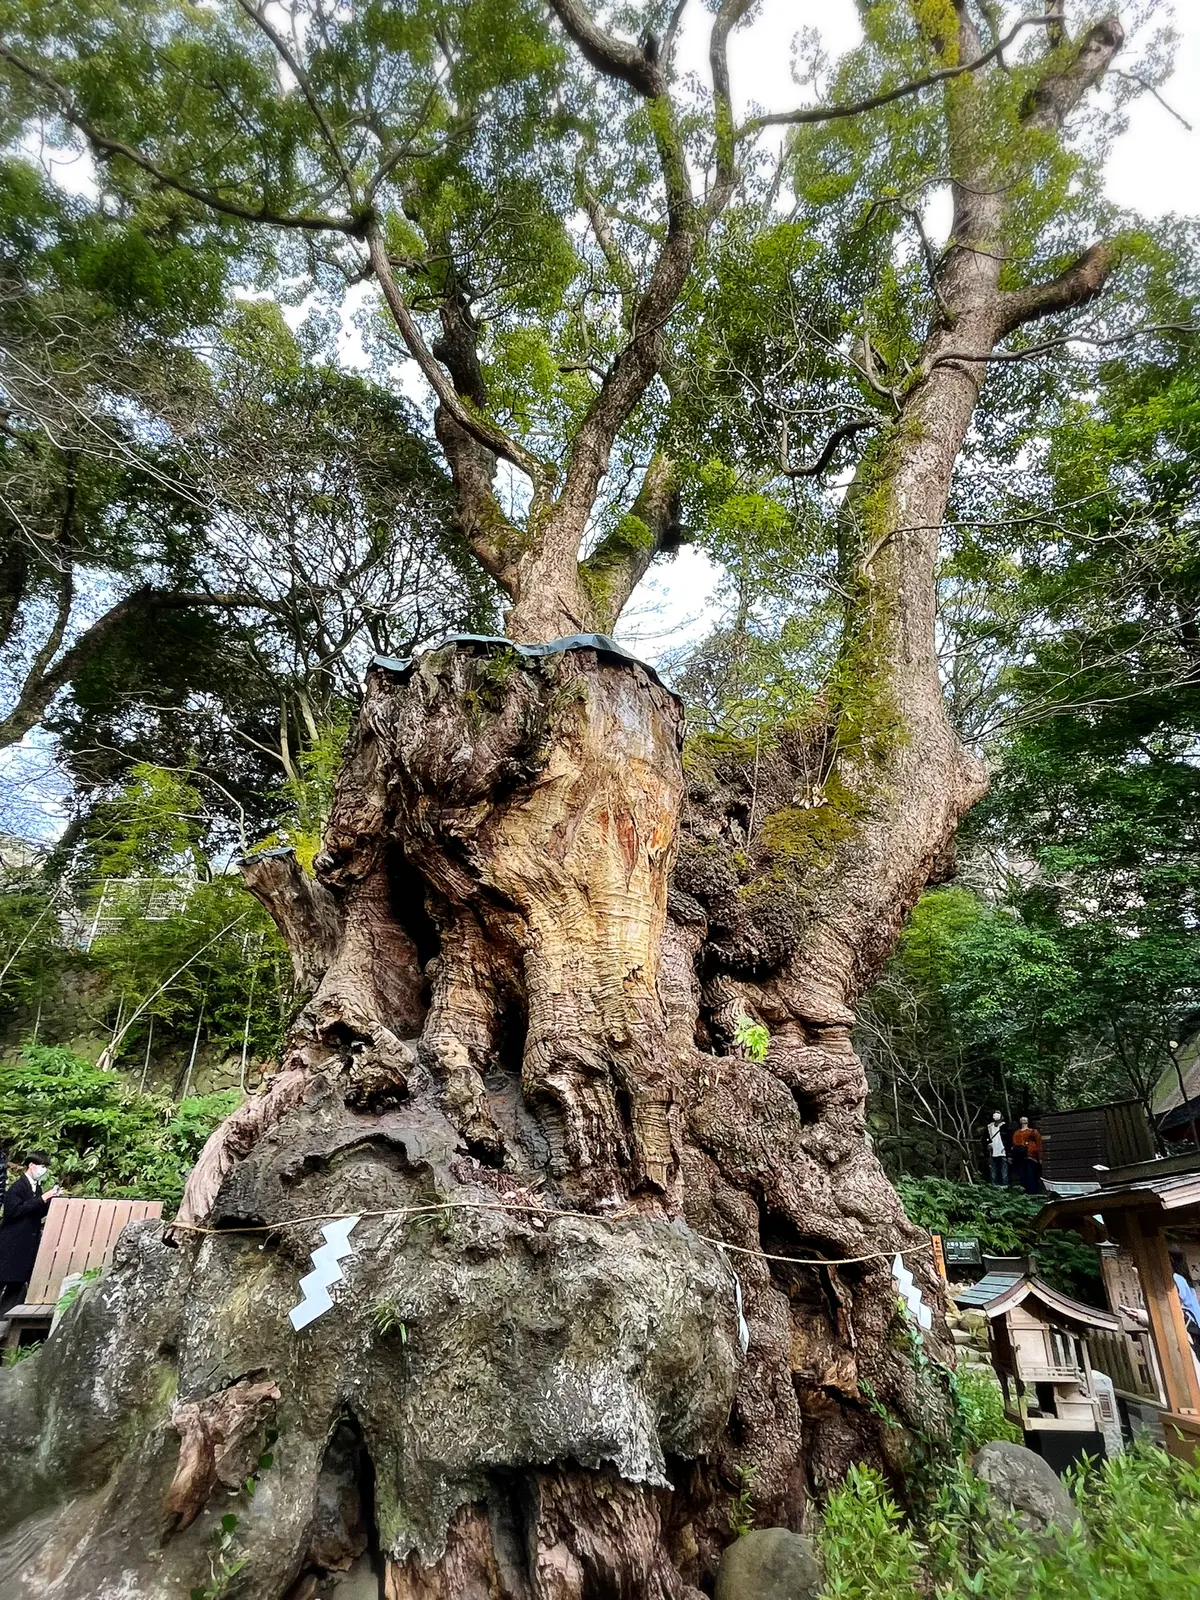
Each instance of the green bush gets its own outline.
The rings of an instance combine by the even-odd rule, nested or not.
[[[989,1369],[962,1365],[950,1375],[953,1404],[954,1446],[961,1452],[970,1454],[989,1441],[1003,1439],[1022,1443],[1022,1433],[1004,1415],[1002,1391],[998,1380]]]
[[[19,1158],[32,1149],[44,1149],[49,1154],[52,1177],[75,1195],[161,1199],[172,1212],[182,1196],[184,1181],[209,1133],[239,1102],[234,1091],[181,1100],[177,1105],[162,1097],[138,1093],[116,1071],[103,1071],[63,1047],[27,1047],[15,1062],[0,1062],[0,1145]]]
[[[1167,1456],[1163,1451],[1143,1446],[1073,1474],[1070,1484],[1082,1514],[1082,1525],[1061,1534],[1048,1548],[1040,1547],[1014,1521],[991,1510],[985,1489],[961,1461],[948,1473],[927,1521],[919,1528],[906,1522],[878,1472],[855,1467],[828,1503],[819,1542],[826,1569],[824,1600],[916,1600],[933,1594],[945,1600],[1200,1600],[1200,1469]]]
[[[1022,1191],[981,1184],[966,1184],[938,1178],[903,1178],[896,1184],[910,1218],[918,1225],[945,1236],[977,1236],[986,1255],[1036,1255],[1038,1274],[1054,1287],[1075,1298],[1101,1307],[1105,1305],[1098,1252],[1072,1230],[1037,1231],[1036,1220],[1046,1201]]]
[[[888,1492],[881,1475],[872,1468],[852,1466],[842,1487],[831,1497],[826,1507],[819,1544],[826,1571],[825,1600],[919,1600],[924,1591],[921,1579],[922,1546]]]

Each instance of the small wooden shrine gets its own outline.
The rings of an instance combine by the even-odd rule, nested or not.
[[[1085,1453],[1096,1457],[1105,1454],[1103,1431],[1115,1421],[1110,1393],[1097,1389],[1088,1346],[1089,1336],[1119,1332],[1118,1317],[1068,1298],[1028,1272],[992,1271],[977,1284],[953,1294],[959,1309],[979,1309],[987,1319],[991,1360],[1002,1385],[1006,1417],[1022,1429],[1027,1445],[1044,1456],[1057,1471]]]
[[[1200,1262],[1200,1152],[1185,1156],[1137,1163],[1100,1173],[1101,1186],[1095,1194],[1052,1202],[1039,1217],[1039,1227],[1070,1226],[1099,1243],[1104,1237],[1117,1248],[1106,1253],[1102,1261],[1110,1301],[1123,1331],[1131,1335],[1147,1334],[1157,1384],[1161,1386],[1161,1418],[1167,1450],[1190,1460],[1200,1446],[1200,1377],[1172,1272],[1170,1249],[1177,1246],[1192,1263]]]

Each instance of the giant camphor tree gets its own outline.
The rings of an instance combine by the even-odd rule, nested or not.
[[[864,43],[838,66],[824,104],[790,115],[734,115],[727,48],[753,7],[727,0],[708,13],[708,79],[686,82],[674,67],[684,5],[595,15],[576,0],[188,8],[59,4],[6,12],[0,63],[27,116],[89,149],[113,213],[226,225],[326,293],[366,279],[382,302],[381,360],[409,359],[428,387],[464,538],[507,598],[506,641],[459,641],[371,668],[313,878],[285,853],[250,856],[242,871],[287,938],[303,1000],[272,1080],[213,1136],[192,1176],[177,1227],[128,1233],[115,1270],[73,1310],[42,1354],[7,1378],[4,1581],[26,1595],[311,1594],[313,1576],[371,1557],[390,1598],[691,1596],[710,1583],[734,1521],[803,1524],[805,1502],[862,1459],[902,1472],[947,1417],[937,1363],[915,1358],[891,1278],[897,1248],[936,1304],[929,1258],[864,1138],[865,1078],[849,1039],[855,1006],[986,779],[947,719],[935,650],[935,562],[951,479],[991,363],[1102,293],[1118,247],[1097,236],[1094,169],[1066,140],[1124,41],[1117,17],[1070,20],[1058,2],[1026,16],[960,0],[862,4]],[[860,451],[827,536],[828,681],[751,749],[705,744],[681,758],[681,705],[661,682],[604,638],[655,557],[673,550],[720,483],[724,521],[789,516],[798,539],[819,522],[816,497],[788,493]],[[359,1213],[334,1307],[297,1335],[286,1318],[323,1217]],[[815,437],[804,362],[769,371],[787,434],[754,397],[789,304],[819,357],[814,393],[836,410]],[[934,186],[951,189],[950,238],[935,248],[921,219]],[[820,274],[837,266],[863,293],[853,312],[821,298]],[[257,1493],[226,1500],[258,1459]]]

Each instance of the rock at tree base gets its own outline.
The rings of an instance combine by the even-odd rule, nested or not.
[[[1073,1527],[1078,1515],[1073,1501],[1052,1467],[1033,1451],[1009,1441],[992,1441],[982,1447],[973,1458],[972,1469],[989,1487],[992,1498],[999,1508],[1015,1513],[1021,1526],[1034,1535],[1041,1536],[1056,1528],[1065,1531]]]
[[[823,1574],[810,1540],[783,1528],[753,1530],[742,1536],[723,1552],[715,1592],[715,1600],[815,1600],[823,1585]]]

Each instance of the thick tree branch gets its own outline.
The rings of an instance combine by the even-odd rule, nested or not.
[[[618,79],[647,98],[654,99],[666,93],[666,84],[656,55],[631,42],[622,40],[599,27],[578,0],[550,0],[551,7],[566,31],[590,65],[607,76]]]
[[[237,863],[244,885],[267,910],[284,940],[292,961],[296,991],[305,997],[314,994],[336,951],[343,930],[343,917],[333,896],[320,882],[308,876],[298,863],[294,850],[287,848],[252,853]]]
[[[714,21],[710,36],[709,57],[714,99],[716,182],[707,208],[713,218],[724,210],[736,182],[736,155],[737,135],[734,128],[728,62],[728,37],[750,9],[752,0],[723,0]]]
[[[159,184],[221,214],[238,220],[304,231],[330,231],[355,236],[361,232],[362,220],[349,216],[278,212],[265,207],[251,207],[190,182],[166,170],[136,148],[110,138],[97,129],[76,105],[66,87],[0,42],[0,57],[29,80],[49,92],[61,117],[81,133],[100,160],[124,159],[144,172]]]
[[[926,89],[976,71],[1001,56],[1003,51],[1024,27],[1054,24],[1058,19],[1052,14],[1022,18],[989,49],[958,65],[939,69],[897,87],[845,105],[811,107],[783,113],[766,114],[750,119],[739,128],[734,136],[735,142],[740,142],[769,126],[817,124],[856,116],[921,92]]]
[[[1117,254],[1112,245],[1102,242],[1093,246],[1055,278],[1045,283],[1003,295],[1000,304],[1000,332],[1004,335],[1027,322],[1086,304],[1101,292],[1117,262]]]
[[[512,595],[516,585],[515,555],[521,544],[520,531],[504,516],[494,491],[497,454],[468,433],[440,406],[435,416],[435,431],[449,464],[456,491],[457,517],[462,534],[486,570]],[[483,412],[489,399],[478,357],[476,328],[466,296],[452,285],[443,297],[440,312],[443,333],[433,346],[433,354],[444,364],[460,397]]]
[[[728,202],[736,182],[727,61],[727,36],[748,11],[753,0],[724,0],[713,23],[710,46],[717,120],[717,182],[702,215],[697,210],[687,169],[684,142],[653,37],[636,47],[599,29],[577,0],[551,0],[552,8],[585,57],[598,71],[627,85],[652,102],[652,126],[666,198],[667,229],[646,286],[635,302],[624,300],[629,339],[613,361],[571,445],[563,491],[544,522],[542,544],[527,563],[521,585],[527,597],[533,587],[557,586],[565,596],[557,611],[562,626],[587,600],[574,592],[578,579],[597,596],[600,565],[605,573],[600,609],[609,626],[615,619],[610,599],[620,591],[622,605],[658,546],[653,538],[637,551],[616,552],[606,544],[577,568],[579,543],[618,432],[663,365],[664,330],[694,260],[701,234]],[[621,287],[624,268],[601,208],[589,207],[598,240]],[[513,626],[538,633],[549,626],[547,611],[534,599],[514,611]]]
[[[656,556],[676,550],[685,539],[680,521],[681,503],[674,463],[662,452],[652,457],[628,517],[580,564],[584,585],[594,602],[598,625],[604,632],[612,628],[630,596]]]
[[[1060,69],[1047,72],[1030,94],[1023,117],[1026,126],[1049,131],[1058,130],[1086,92],[1101,79],[1124,40],[1124,30],[1115,15],[1098,22],[1082,37],[1066,65]]]

